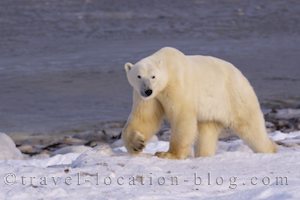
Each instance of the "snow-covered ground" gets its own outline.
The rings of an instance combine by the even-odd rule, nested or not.
[[[0,173],[1,179],[0,199],[70,199],[74,200],[81,199],[211,199],[266,199],[271,200],[296,199],[300,199],[300,131],[287,134],[279,132],[271,133],[272,138],[280,144],[278,154],[255,154],[240,140],[220,141],[217,156],[205,158],[191,158],[184,160],[170,160],[160,159],[151,155],[156,151],[168,149],[168,143],[155,140],[148,144],[143,154],[135,157],[129,156],[123,147],[112,148],[108,145],[104,145],[91,149],[80,148],[71,150],[77,153],[58,154],[49,158],[41,158],[18,160],[0,160]],[[80,150],[85,152],[79,154]]]

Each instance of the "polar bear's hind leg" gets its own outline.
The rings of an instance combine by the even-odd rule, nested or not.
[[[198,135],[195,142],[195,146],[194,151],[195,157],[198,157],[203,156],[203,157],[215,155],[218,139],[220,133],[222,128],[218,123],[212,122],[200,122],[202,123],[198,123]]]
[[[234,128],[234,130],[239,137],[256,153],[276,153],[277,149],[276,145],[268,136],[265,128],[264,121],[262,116],[258,116],[260,117],[254,118],[252,116],[251,120],[240,123]],[[253,119],[258,119],[256,120]]]

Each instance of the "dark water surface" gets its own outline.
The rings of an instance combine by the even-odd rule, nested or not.
[[[135,62],[164,46],[172,46],[178,48],[187,54],[206,54],[216,56],[232,62],[246,75],[256,90],[262,104],[266,107],[277,105],[284,106],[300,106],[300,6],[297,0],[283,1],[276,0],[262,1],[258,0],[250,1],[214,1],[209,0],[187,1],[174,0],[160,1],[132,0],[128,1],[102,0],[97,1],[89,0],[84,1],[74,0],[5,0],[0,2],[0,132],[48,132],[95,124],[102,121],[126,120],[131,108],[131,91],[123,69],[123,64],[128,61]]]

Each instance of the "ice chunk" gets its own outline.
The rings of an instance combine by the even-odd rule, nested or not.
[[[77,145],[75,146],[67,146],[59,149],[53,152],[52,155],[64,154],[73,153],[84,153],[84,152],[92,149],[93,148],[89,147],[82,145]]]

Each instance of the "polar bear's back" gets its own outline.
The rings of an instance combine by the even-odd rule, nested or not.
[[[226,61],[212,56],[196,55],[187,55],[186,57],[189,61],[194,69],[191,70],[194,70],[202,72],[201,74],[206,73],[206,74],[211,73],[217,74],[215,73],[221,74],[226,73],[226,75],[229,71],[230,75],[236,68],[230,63]]]
[[[239,107],[248,107],[248,110],[256,110],[259,105],[258,101],[253,89],[248,81],[245,77],[235,66],[228,62],[221,59],[210,56],[194,55],[187,55],[186,57],[189,61],[190,65],[188,67],[190,81],[194,83],[194,86],[191,86],[196,94],[199,108],[199,118],[210,118],[214,119],[218,118],[223,119],[227,117],[230,122],[229,116],[233,116],[233,112],[241,112],[231,109]],[[223,112],[216,113],[208,112],[211,110],[218,110]],[[203,113],[211,115],[212,116],[201,116]]]
[[[198,90],[207,90],[209,89],[215,93],[222,92],[226,86],[232,82],[244,82],[244,77],[239,70],[235,68],[232,64],[221,59],[210,56],[194,55],[187,55],[186,57],[188,61],[188,66],[187,64],[186,70],[188,74],[186,77],[194,84],[199,85],[195,88]]]
[[[189,78],[193,77],[198,80],[197,82],[201,84],[207,83],[211,86],[217,85],[218,88],[221,85],[229,85],[237,90],[243,90],[246,86],[249,90],[248,85],[252,89],[249,82],[241,72],[232,64],[224,60],[214,57],[210,56],[196,55],[187,55],[186,57],[189,61],[189,66],[187,71],[190,71],[190,76]],[[243,91],[238,91],[241,92]]]

